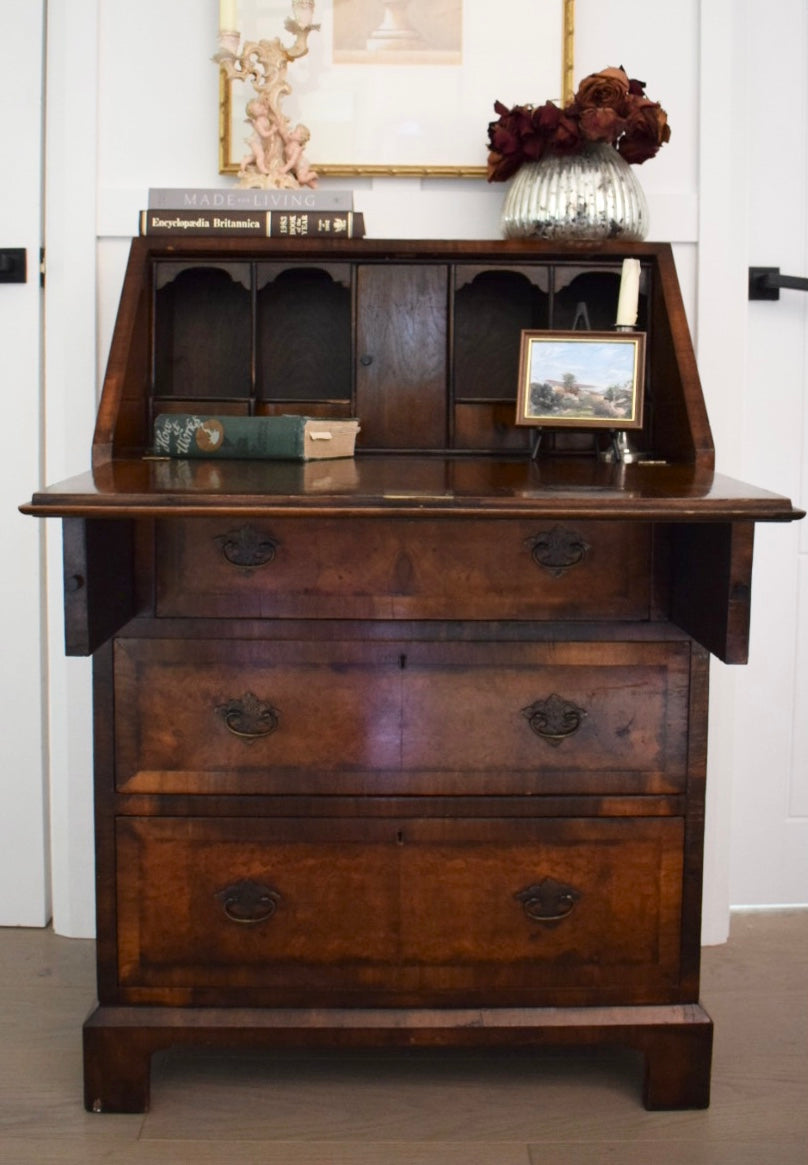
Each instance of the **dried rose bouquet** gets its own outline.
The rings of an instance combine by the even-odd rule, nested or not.
[[[613,146],[628,163],[640,164],[653,157],[671,137],[665,109],[645,95],[645,83],[629,77],[622,67],[605,69],[583,79],[571,102],[562,109],[549,100],[540,106],[516,105],[510,110],[498,100],[493,107],[499,118],[488,125],[488,181],[503,181],[509,178],[526,162],[540,160],[546,153],[567,154],[581,151],[588,143],[605,142]]]

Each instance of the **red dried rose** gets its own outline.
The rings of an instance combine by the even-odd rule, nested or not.
[[[631,110],[627,119],[625,132],[617,144],[618,150],[627,162],[634,164],[640,164],[656,155],[662,144],[670,140],[670,129],[667,122],[667,114],[659,104],[645,99],[634,98],[635,104]]]
[[[533,122],[536,130],[549,138],[554,134],[559,124],[561,116],[561,111],[552,101],[547,101],[542,105],[535,108],[533,115]]]
[[[626,119],[620,116],[615,109],[607,107],[591,107],[583,110],[580,115],[579,122],[582,135],[586,140],[614,143],[625,129]]]
[[[558,125],[552,139],[552,149],[558,153],[571,153],[580,148],[582,137],[578,120],[567,111],[563,111],[560,116]]]
[[[488,153],[487,176],[487,181],[505,181],[518,171],[524,159],[519,155],[501,155],[494,151]]]

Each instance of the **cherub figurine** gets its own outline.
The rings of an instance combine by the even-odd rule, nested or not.
[[[289,64],[308,53],[308,35],[321,27],[312,23],[314,0],[292,0],[293,17],[284,19],[284,29],[295,37],[293,43],[285,47],[279,38],[248,41],[240,46],[238,34],[229,32],[220,34],[220,49],[214,57],[228,81],[249,80],[257,96],[246,105],[247,119],[253,130],[247,141],[250,152],[241,160],[239,171],[239,186],[244,187],[277,188],[291,189],[300,186],[314,186],[318,178],[304,157],[303,150],[310,133],[302,124],[292,129],[281,108],[282,99],[292,91],[285,77]]]
[[[261,100],[253,99],[247,103],[246,110],[248,123],[253,127],[253,132],[247,140],[250,151],[240,162],[239,176],[247,174],[249,166],[254,166],[259,174],[269,175],[273,138],[277,137],[278,132]]]
[[[304,186],[315,187],[318,177],[317,173],[311,168],[304,152],[304,148],[310,137],[310,132],[306,126],[299,124],[285,134],[280,130],[284,143],[284,163],[281,169],[281,173],[290,173],[294,175],[299,185]]]

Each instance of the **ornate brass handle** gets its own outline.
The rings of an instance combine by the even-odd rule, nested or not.
[[[533,922],[552,923],[561,921],[571,914],[577,902],[582,896],[580,892],[571,886],[548,877],[518,892],[513,896],[522,903],[525,915]]]
[[[224,535],[217,536],[214,540],[227,561],[237,567],[252,569],[268,564],[274,560],[278,543],[269,536],[261,533],[251,526],[248,525]]]
[[[588,712],[553,693],[547,699],[535,701],[532,705],[522,709],[522,715],[526,717],[532,731],[555,748],[577,731]]]
[[[260,700],[251,692],[247,692],[242,698],[230,700],[225,704],[217,706],[216,711],[221,715],[228,730],[235,736],[246,741],[251,742],[270,735],[278,729],[280,721],[278,710],[267,703]]]
[[[215,897],[220,903],[226,918],[239,925],[256,925],[271,919],[276,912],[281,899],[280,893],[272,887],[247,879],[226,887],[216,892]]]
[[[568,570],[583,562],[591,546],[577,533],[557,525],[548,531],[539,533],[528,541],[532,556],[535,563],[555,576],[560,577]]]

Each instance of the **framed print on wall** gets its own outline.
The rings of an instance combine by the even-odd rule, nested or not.
[[[516,424],[553,428],[630,430],[642,428],[644,376],[645,334],[640,332],[553,332],[524,330],[521,337],[519,381]]]
[[[494,100],[510,105],[561,99],[572,92],[573,0],[513,0],[496,12],[486,0],[315,0],[314,23],[320,26],[309,35],[307,53],[290,64],[284,110],[292,121],[307,126],[311,135],[307,153],[315,170],[324,176],[360,176],[481,177],[485,175],[487,124],[494,119]],[[220,0],[220,27],[233,30],[234,23],[243,40],[291,41],[283,23],[291,14],[291,0]],[[237,173],[249,133],[244,108],[254,94],[249,81],[228,79],[220,70],[220,173]]]

